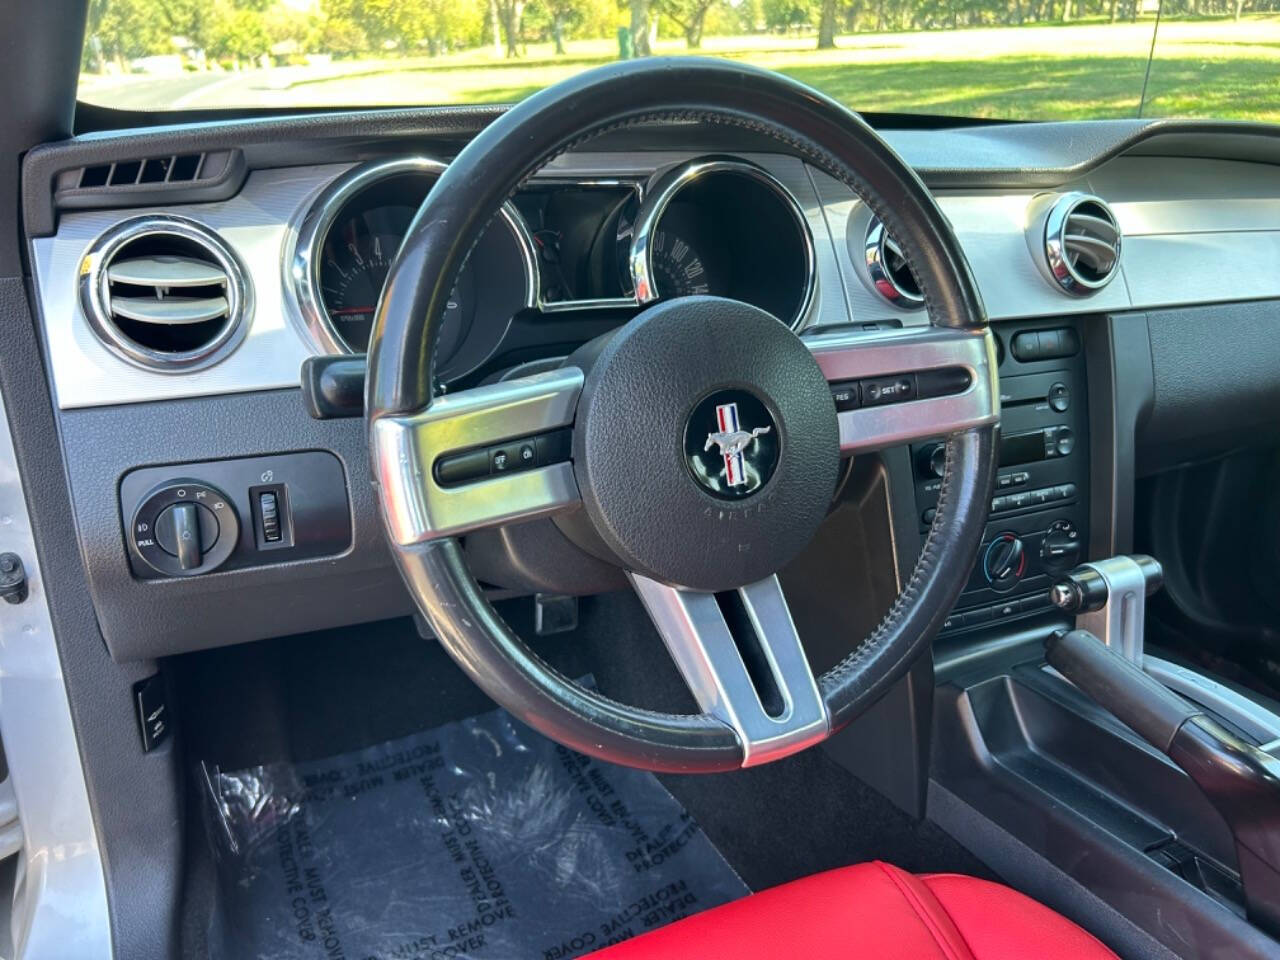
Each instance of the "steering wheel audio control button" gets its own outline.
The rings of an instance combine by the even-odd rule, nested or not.
[[[136,555],[152,568],[168,576],[189,576],[207,573],[219,567],[229,559],[239,541],[240,523],[234,505],[222,491],[198,481],[181,479],[164,483],[150,492],[135,511],[130,530],[130,544]]]

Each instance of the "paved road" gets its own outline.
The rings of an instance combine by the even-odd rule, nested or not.
[[[206,72],[159,76],[137,75],[88,79],[81,91],[81,97],[87,101],[121,109],[143,110],[154,109],[192,109],[222,106],[275,106],[305,103],[308,84],[299,82],[339,76],[359,68],[357,64],[248,70],[234,73]]]

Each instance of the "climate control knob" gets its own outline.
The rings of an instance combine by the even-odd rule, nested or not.
[[[1082,544],[1077,527],[1069,520],[1063,519],[1054,522],[1045,533],[1041,548],[1041,557],[1046,568],[1055,572],[1074,568],[1080,562],[1082,551]]]
[[[995,590],[1009,590],[1015,586],[1026,572],[1027,560],[1025,545],[1015,533],[1007,532],[998,536],[988,545],[983,558],[983,574]]]

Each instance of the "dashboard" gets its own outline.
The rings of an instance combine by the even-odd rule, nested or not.
[[[369,483],[367,444],[361,419],[315,420],[298,397],[304,363],[344,357],[359,364],[388,268],[420,205],[458,145],[484,121],[485,112],[380,112],[232,122],[84,138],[37,149],[26,159],[24,210],[44,348],[90,586],[110,652],[122,661],[408,613],[411,606],[390,565]],[[1211,451],[1249,431],[1274,429],[1264,411],[1276,391],[1271,301],[1280,296],[1280,156],[1271,140],[1130,122],[886,134],[930,185],[959,237],[997,333],[1006,446],[981,560],[949,631],[1034,612],[1047,577],[1073,557],[1122,549],[1135,473]],[[574,350],[664,298],[712,293],[752,302],[801,333],[829,325],[913,327],[929,320],[895,240],[846,186],[767,142],[677,125],[612,135],[555,160],[514,194],[477,243],[449,300],[436,357],[451,390],[553,367]],[[905,562],[928,524],[937,493],[936,447],[928,443],[890,460]],[[114,169],[163,156],[185,179],[114,184]],[[171,550],[176,518],[218,547],[194,559]],[[1210,340],[1216,355],[1236,349],[1229,384],[1197,361]],[[1216,388],[1239,413],[1227,427],[1207,414],[1202,400]],[[1161,332],[1189,330],[1178,344]]]

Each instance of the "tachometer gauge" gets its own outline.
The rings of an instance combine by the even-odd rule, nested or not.
[[[367,233],[361,219],[351,219],[331,233],[320,269],[320,286],[325,309],[337,333],[354,352],[367,352],[375,312],[392,260],[404,237],[397,233]],[[456,351],[465,327],[463,302],[472,272],[466,269],[461,280],[451,293],[438,346],[440,360],[445,361]]]
[[[658,230],[653,235],[650,255],[655,287],[663,298],[708,294],[711,290],[710,280],[702,257],[687,240],[670,231]]]
[[[302,325],[316,353],[368,353],[377,308],[391,267],[422,203],[445,165],[422,157],[406,157],[358,165],[337,178],[316,197],[300,223],[288,259],[287,274]],[[498,350],[517,314],[536,305],[537,292],[535,264],[516,211],[508,204],[477,242],[442,308],[441,325],[431,359],[443,381],[451,382],[474,372]]]

